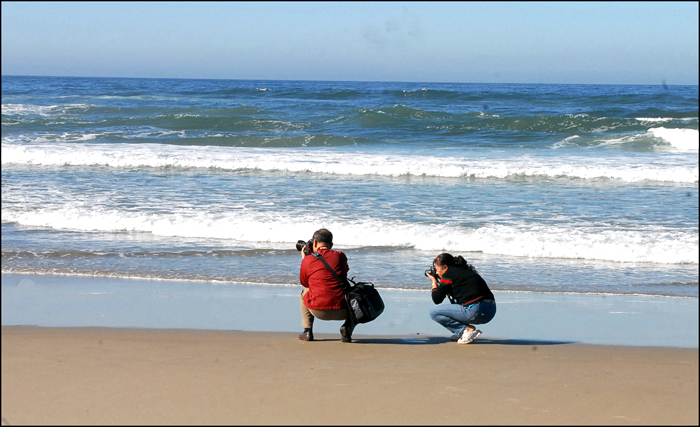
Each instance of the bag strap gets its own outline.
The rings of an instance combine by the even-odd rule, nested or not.
[[[330,266],[320,253],[314,252],[311,254],[318,259],[323,262],[323,263],[336,280],[344,291],[348,290],[350,286],[347,282],[343,282],[335,271],[335,270],[330,267]]]

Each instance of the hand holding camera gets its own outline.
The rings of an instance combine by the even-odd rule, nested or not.
[[[430,278],[431,277],[437,279],[438,279],[438,275],[437,274],[435,265],[433,264],[429,270],[425,270],[424,275],[425,273],[425,276]]]
[[[301,252],[305,255],[310,255],[313,251],[313,240],[310,240],[306,242],[302,240],[298,240],[296,244],[296,249]]]
[[[426,277],[427,277],[431,280],[432,288],[433,290],[437,288],[439,285],[439,277],[437,273],[435,264],[433,264],[430,269],[426,270],[425,271],[424,273]]]

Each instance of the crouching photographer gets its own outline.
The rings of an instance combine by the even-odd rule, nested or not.
[[[296,247],[301,252],[302,258],[300,270],[300,281],[304,288],[301,294],[301,307],[303,332],[299,336],[299,340],[314,341],[313,324],[315,319],[326,320],[341,320],[345,321],[340,329],[341,342],[352,342],[352,333],[355,326],[352,320],[346,303],[344,290],[322,261],[311,254],[318,253],[336,273],[342,282],[346,282],[349,269],[346,256],[343,252],[331,250],[333,245],[331,232],[326,229],[320,229],[314,233],[313,238],[307,242],[299,241]]]
[[[484,324],[490,322],[496,314],[496,305],[494,296],[486,283],[473,266],[468,264],[462,256],[453,257],[450,253],[444,253],[437,256],[434,261],[431,269],[424,273],[432,281],[432,300],[437,305],[442,303],[447,296],[451,304],[441,305],[430,310],[430,317],[453,333],[451,339],[461,344],[468,344],[474,341],[482,332],[476,329],[475,324]]]

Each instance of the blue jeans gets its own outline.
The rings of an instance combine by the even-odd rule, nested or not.
[[[454,334],[460,334],[467,326],[475,324],[485,324],[492,320],[496,313],[496,305],[495,301],[480,301],[467,307],[460,304],[443,304],[433,308],[430,312],[430,317],[435,321],[449,330]]]

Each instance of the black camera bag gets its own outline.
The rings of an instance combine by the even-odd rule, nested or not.
[[[385,306],[381,297],[372,283],[364,282],[356,282],[351,278],[347,282],[343,283],[337,274],[319,253],[312,253],[317,259],[321,260],[332,275],[345,291],[345,297],[349,312],[353,322],[357,324],[370,322],[378,317],[383,311]]]
[[[346,289],[345,298],[351,315],[355,323],[366,323],[375,319],[384,311],[384,302],[372,283],[362,282],[354,282],[351,278],[349,281],[353,285]]]

